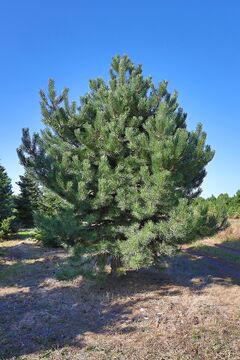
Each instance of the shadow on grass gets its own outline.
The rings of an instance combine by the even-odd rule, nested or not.
[[[2,289],[10,286],[21,287],[31,287],[35,288],[45,279],[55,275],[57,264],[63,262],[67,256],[63,249],[48,249],[44,248],[33,241],[31,242],[20,242],[15,245],[8,247],[7,245],[0,248],[0,286]]]
[[[240,240],[225,240],[227,241],[218,242],[209,244],[207,241],[202,241],[185,250],[186,253],[193,256],[202,257],[202,260],[206,262],[207,268],[211,267],[222,279],[227,277],[232,279],[232,281],[238,282],[240,278]]]
[[[14,356],[22,356],[36,352],[50,351],[52,349],[60,349],[66,346],[74,346],[82,349],[85,345],[84,337],[85,333],[104,334],[130,334],[136,330],[138,320],[133,317],[133,308],[137,303],[141,307],[141,302],[145,301],[143,294],[147,294],[147,300],[159,299],[165,296],[172,297],[181,295],[183,287],[187,287],[197,293],[213,282],[226,286],[239,283],[240,277],[240,268],[231,269],[227,266],[222,266],[208,258],[181,253],[173,258],[164,258],[165,268],[160,271],[150,269],[128,272],[126,276],[118,279],[110,278],[103,284],[94,285],[81,280],[76,280],[72,282],[60,282],[54,285],[44,285],[43,282],[55,274],[54,258],[49,257],[49,251],[42,250],[46,257],[43,262],[38,261],[33,264],[21,264],[22,272],[18,269],[11,276],[0,281],[3,288],[8,286],[29,287],[29,292],[19,292],[3,295],[0,299],[0,356],[4,359],[9,359]],[[29,260],[40,249],[29,248]],[[59,263],[65,260],[59,258],[55,260]],[[24,255],[25,248],[21,248]]]
[[[139,304],[146,299],[137,296],[143,293],[151,291],[158,291],[152,297],[174,296],[179,295],[180,291],[165,288],[166,283],[158,273],[143,272],[130,272],[125,277],[117,279],[108,279],[106,283],[93,285],[88,282],[81,281],[75,286],[64,285],[58,288],[44,287],[39,283],[27,293],[20,292],[3,296],[0,301],[1,322],[0,339],[0,355],[5,359],[9,359],[14,356],[21,356],[37,352],[42,352],[56,348],[61,348],[65,346],[74,346],[80,348],[84,347],[84,334],[91,332],[97,334],[109,333],[109,327],[114,327],[114,334],[129,334],[135,331],[137,322],[141,321],[141,317],[133,317],[132,311],[135,304]],[[127,321],[127,326],[122,327]]]
[[[6,240],[1,244],[0,251],[0,260],[2,256],[3,257],[9,259],[15,260],[19,259],[23,260],[38,259],[39,257],[48,255],[52,253],[64,253],[64,250],[61,248],[51,248],[43,247],[39,241],[32,239],[28,237],[23,237],[21,240],[18,236],[10,240]]]

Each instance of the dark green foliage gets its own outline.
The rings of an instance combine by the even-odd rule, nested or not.
[[[57,195],[51,191],[44,187],[42,189],[41,196],[38,203],[38,208],[36,212],[36,214],[41,213],[48,216],[52,216],[56,214],[69,206],[69,204]]]
[[[34,225],[33,213],[37,210],[39,200],[41,195],[40,190],[36,182],[27,171],[24,175],[20,176],[20,181],[16,183],[20,189],[20,193],[16,196],[15,201],[16,212],[17,220],[21,227],[28,228],[32,228]]]
[[[0,239],[4,239],[8,237],[12,232],[16,232],[13,230],[17,230],[14,227],[15,217],[13,216],[11,216],[1,220],[0,223]]]
[[[238,190],[235,195],[231,198],[228,207],[228,212],[230,217],[236,218],[240,218],[240,190]]]
[[[72,206],[65,202],[61,198],[50,191],[44,189],[43,194],[39,202],[38,210],[34,213],[34,220],[37,230],[37,238],[42,241],[45,246],[56,247],[61,246],[65,244],[69,246],[73,246],[77,242],[79,238],[79,224],[73,212]]]
[[[225,229],[228,225],[227,216],[227,207],[220,202],[214,201],[210,201],[200,198],[193,202],[192,206],[193,210],[193,216],[192,216],[194,227],[195,238],[199,238],[212,235],[218,231]]]
[[[231,197],[227,194],[220,194],[218,197],[212,196],[210,198],[206,199],[206,201],[209,206],[210,212],[211,210],[213,214],[219,214],[217,215],[221,217],[224,214],[231,218],[239,218],[240,216],[240,190],[238,190],[235,195]]]
[[[4,219],[8,218],[12,215],[13,205],[13,197],[11,181],[6,172],[5,168],[1,165],[0,166],[0,222]]]
[[[222,230],[228,226],[226,209],[223,209],[216,206],[212,207],[208,204],[208,201],[202,198],[192,200],[190,203],[185,199],[180,201],[178,206],[175,208],[173,213],[171,217],[173,223],[167,231],[167,234],[171,234],[171,232],[174,228],[174,224],[178,224],[177,232],[177,236],[174,243],[176,245],[189,242],[201,238],[215,234],[218,231]]]
[[[0,239],[7,237],[11,232],[13,229],[14,222],[13,209],[13,195],[12,190],[11,181],[6,172],[5,168],[1,165],[0,166]]]
[[[61,265],[58,270],[56,274],[56,278],[59,280],[71,280],[77,276],[81,274],[81,266],[78,265],[80,265],[79,262],[74,263],[74,262],[72,259],[67,262]]]
[[[75,239],[78,243],[84,257],[88,257],[92,269],[102,272],[109,261],[114,271],[122,266],[136,268],[156,263],[159,253],[169,253],[171,246],[183,240],[186,235],[187,226],[182,220],[178,206],[182,206],[181,198],[188,203],[201,192],[200,186],[206,174],[205,167],[212,158],[214,154],[210,147],[205,144],[206,136],[199,123],[195,131],[187,131],[186,114],[177,102],[177,93],[170,94],[167,90],[167,82],[163,81],[156,87],[150,77],[144,79],[140,65],[135,66],[127,56],[121,57],[117,56],[112,60],[109,83],[105,83],[102,79],[89,80],[90,91],[81,100],[79,108],[74,102],[69,104],[67,88],[57,97],[53,80],[49,81],[48,95],[41,91],[41,108],[45,129],[31,138],[28,129],[23,129],[22,144],[18,150],[18,155],[25,168],[30,169],[41,183],[71,204],[78,235]]]

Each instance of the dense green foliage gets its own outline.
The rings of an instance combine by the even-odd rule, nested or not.
[[[11,223],[12,225],[14,219],[13,214],[13,197],[11,181],[6,172],[5,168],[1,165],[0,166],[0,239],[7,236],[10,233],[11,229]]]
[[[0,239],[3,239],[8,237],[13,232],[17,229],[15,225],[15,216],[10,216],[6,218],[1,220],[0,223]]]
[[[201,191],[200,186],[206,174],[205,167],[212,158],[214,154],[210,147],[205,144],[206,136],[199,123],[195,131],[188,131],[186,121],[187,115],[177,103],[177,93],[170,94],[167,89],[167,82],[163,81],[156,87],[150,77],[144,79],[140,65],[136,66],[126,56],[122,57],[116,56],[112,61],[110,69],[110,80],[106,84],[103,79],[89,80],[90,91],[82,97],[78,108],[75,102],[69,104],[67,88],[57,97],[53,81],[49,81],[48,95],[41,91],[41,106],[44,128],[40,134],[34,134],[31,139],[28,129],[23,129],[22,144],[18,150],[20,161],[46,187],[70,204],[72,220],[78,229],[77,244],[78,251],[88,263],[93,271],[104,271],[105,265],[110,263],[113,271],[122,266],[136,268],[156,263],[159,253],[168,253],[173,245],[191,237],[189,233],[189,223],[182,215],[182,208],[187,209],[190,203]],[[60,226],[61,218],[55,228]]]
[[[13,197],[11,181],[6,172],[5,168],[1,165],[0,166],[0,221],[7,218],[7,217],[11,216],[13,204]]]
[[[40,197],[40,192],[39,188],[34,180],[30,174],[26,172],[24,175],[20,176],[20,180],[17,184],[20,189],[20,193],[15,197],[15,201],[16,213],[17,220],[21,227],[30,228],[34,226],[34,222],[33,215],[37,208]]]
[[[228,213],[230,217],[240,218],[240,190],[238,190],[235,195],[231,198],[229,204],[229,208]]]
[[[50,191],[45,188],[38,204],[38,208],[34,215],[34,222],[36,226],[37,230],[37,238],[42,241],[45,246],[54,246],[52,247],[68,245],[72,246],[78,242],[79,236],[79,224],[74,214],[72,206]]]
[[[227,208],[218,203],[210,203],[209,201],[202,198],[198,198],[193,202],[191,206],[193,210],[192,222],[194,225],[195,231],[194,229],[195,238],[201,238],[205,236],[209,236],[212,235],[218,231],[225,229],[228,225]]]

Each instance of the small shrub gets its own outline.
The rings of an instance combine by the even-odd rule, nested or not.
[[[56,278],[61,281],[67,280],[71,280],[76,277],[80,275],[81,274],[80,269],[79,267],[75,267],[70,264],[65,264],[57,271],[56,276]]]
[[[54,214],[50,215],[46,215],[43,213],[39,213],[35,214],[35,222],[37,227],[36,236],[37,240],[42,241],[43,245],[51,247],[57,247],[65,245],[70,246],[74,245],[79,237],[79,226],[75,217],[74,217],[72,209],[64,209]]]
[[[6,238],[12,233],[13,229],[12,227],[14,222],[15,218],[16,217],[12,216],[2,220],[0,223],[0,239],[4,239]]]

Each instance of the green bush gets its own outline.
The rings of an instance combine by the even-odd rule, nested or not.
[[[69,246],[73,246],[77,241],[79,237],[79,226],[77,221],[73,213],[72,209],[64,209],[56,213],[49,216],[42,213],[36,213],[34,218],[37,229],[37,239],[42,241],[45,246],[56,247],[65,245]]]
[[[230,217],[235,218],[240,218],[240,190],[238,190],[234,196],[231,199],[229,206],[229,208],[228,212]]]
[[[13,216],[6,218],[1,221],[0,224],[0,239],[4,239],[9,237],[8,236],[16,229],[13,229],[15,217]]]

